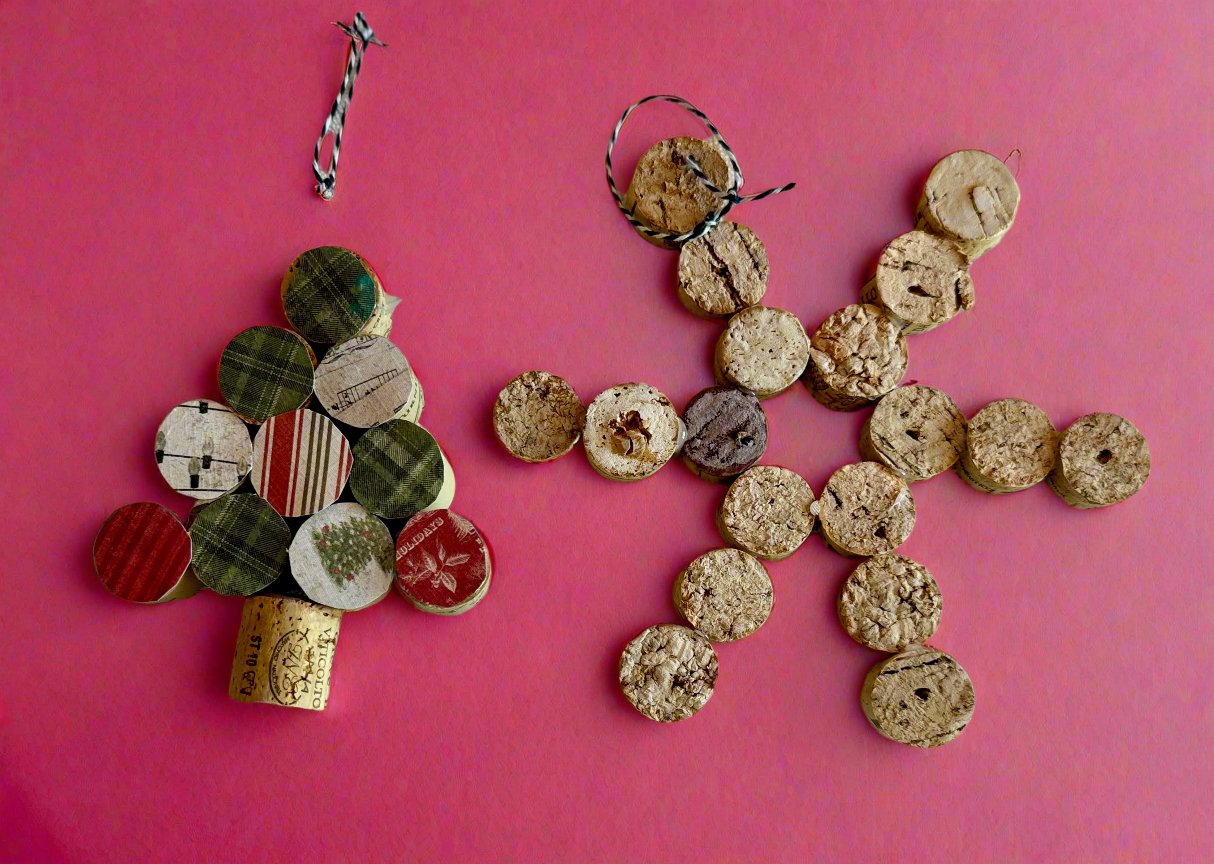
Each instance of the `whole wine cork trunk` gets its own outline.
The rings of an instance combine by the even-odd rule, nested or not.
[[[869,304],[854,304],[837,311],[828,317],[810,339],[809,362],[805,382],[815,399],[832,410],[845,411],[856,410],[878,399],[898,385],[905,373],[908,357],[905,337],[882,308]]]
[[[1020,399],[1002,399],[985,406],[968,423],[966,447],[956,467],[961,477],[976,489],[993,494],[1005,494],[1026,489],[1045,479],[1054,466],[1057,447],[1057,433],[1045,413],[1032,404]]]
[[[765,292],[769,273],[769,259],[764,245],[749,227],[734,222],[723,222],[707,234],[685,244],[680,251],[678,266],[678,287],[680,300],[689,311],[702,317],[725,317],[760,302]]]
[[[1081,509],[1099,508],[1122,502],[1137,492],[1147,480],[1151,465],[1150,452],[1145,438],[1133,424],[1118,415],[1107,413],[1094,413],[1082,417],[1070,426],[1061,437],[1057,460],[1048,479],[1052,488],[1066,503]]]
[[[926,229],[955,241],[971,261],[1000,242],[1013,223],[1020,198],[1020,190],[1014,177],[1004,163],[991,154],[976,150],[962,150],[949,155],[936,164],[929,176],[917,212],[917,227]]]
[[[883,464],[899,476],[909,481],[928,479],[950,468],[958,461],[965,446],[967,422],[951,398],[937,389],[921,385],[898,387],[882,398],[862,428],[859,445],[860,452],[866,459]]]
[[[868,673],[861,692],[862,709],[874,728],[884,736],[899,743],[921,748],[936,747],[957,737],[966,727],[972,718],[975,702],[974,689],[968,674],[951,656],[927,646],[913,645],[903,652],[878,663]]]
[[[640,159],[623,202],[636,219],[648,228],[673,234],[688,233],[719,207],[720,201],[714,194],[708,191],[687,163],[687,156],[693,157],[704,173],[718,189],[728,189],[732,184],[734,175],[722,151],[713,141],[686,137],[678,137],[662,141],[650,148]],[[672,241],[643,235],[650,242],[664,248],[676,248]]]
[[[974,290],[968,267],[968,260],[957,244],[946,238],[916,230],[900,236],[890,243],[881,255],[875,277],[864,287],[862,302],[882,307],[897,327],[906,333],[923,333],[953,318],[959,311],[972,309],[974,304]]]
[[[244,605],[229,689],[230,698],[243,702],[258,702],[319,711],[324,709],[327,703],[335,649],[340,627],[341,611],[308,602],[279,596],[259,596],[249,598]]]

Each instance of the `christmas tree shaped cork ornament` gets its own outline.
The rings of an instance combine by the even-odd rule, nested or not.
[[[342,611],[301,600],[280,596],[266,595],[248,598],[244,604],[229,686],[229,696],[236,701],[269,704],[319,711],[327,706],[336,644],[340,628]]]
[[[272,326],[255,326],[240,332],[230,341],[223,351],[218,371],[219,386],[224,399],[236,414],[249,423],[260,424],[272,416],[288,412],[305,405],[312,397],[316,359],[308,343],[295,332]]]
[[[248,596],[264,589],[276,580],[285,568],[291,533],[285,521],[266,501],[257,495],[248,493],[233,493],[220,498],[200,510],[189,530],[194,549],[192,566],[196,576],[203,584],[220,594],[231,596]]]
[[[401,595],[421,611],[442,615],[458,615],[470,610],[482,600],[488,591],[492,574],[492,563],[489,547],[474,524],[466,518],[446,509],[416,515],[408,521],[398,535],[395,558],[396,584]]]
[[[357,334],[379,330],[376,320],[388,317],[387,300],[379,279],[370,266],[355,252],[340,247],[326,246],[304,251],[289,267],[282,281],[281,294],[284,313],[293,328],[312,342],[324,345],[344,342]]]
[[[896,742],[919,748],[932,748],[951,741],[964,730],[972,718],[975,702],[974,689],[968,674],[951,656],[928,646],[912,645],[903,652],[879,662],[868,673],[861,692],[861,706],[868,720],[880,734]]]
[[[832,474],[820,498],[818,517],[824,539],[840,554],[863,557],[893,551],[909,537],[914,525],[916,514],[914,500],[906,483],[883,465],[872,462],[862,462],[844,466]]]
[[[165,418],[156,432],[154,453],[159,471],[171,488],[180,493],[199,500],[210,500],[236,488],[249,473],[252,459],[252,444],[246,424],[223,404],[212,400],[199,399],[177,405]]]
[[[898,385],[904,376],[908,359],[906,337],[883,310],[870,304],[855,304],[837,311],[828,317],[810,339],[810,360],[806,382],[815,399],[832,410],[844,411],[855,410],[878,399]]]
[[[421,386],[401,350],[386,337],[360,335],[334,346],[325,353],[315,372],[315,394],[318,401],[333,419],[352,427],[367,428],[398,418],[417,422],[424,407],[424,394]]]
[[[714,141],[687,137],[677,137],[654,144],[639,160],[623,202],[637,221],[655,231],[678,235],[690,232],[718,208],[721,201],[700,180],[687,161],[691,158],[717,189],[727,189],[735,178],[726,156]],[[648,241],[665,248],[676,248],[678,243],[652,234],[642,234]]]
[[[757,631],[770,616],[773,605],[773,587],[766,570],[760,561],[746,552],[733,548],[711,550],[696,558],[679,574],[674,587],[674,602],[679,611],[694,628],[713,642],[729,642],[741,639]]]
[[[641,480],[654,474],[670,460],[683,444],[685,433],[683,422],[667,397],[655,388],[643,383],[625,383],[601,392],[587,408],[583,438],[587,457],[592,467],[607,479],[622,481]]]
[[[759,464],[749,469],[732,482],[718,511],[717,524],[724,542],[768,561],[788,558],[804,543],[813,529],[817,507],[812,489],[804,478],[787,468]]]
[[[991,154],[976,150],[964,150],[950,154],[935,165],[927,179],[917,214],[918,226],[955,241],[964,253],[972,260],[999,243],[1013,223],[1020,199],[1020,191],[1014,176],[1004,163]]]
[[[922,564],[902,556],[886,553],[872,557],[860,564],[848,577],[838,598],[837,611],[840,622],[847,633],[859,643],[873,649],[892,653],[904,650],[913,644],[926,642],[934,633],[939,624],[942,607],[941,593],[932,575]]]
[[[736,476],[755,464],[766,450],[768,435],[766,415],[759,400],[752,393],[735,388],[718,386],[703,390],[693,398],[684,411],[683,420],[686,430],[686,438],[682,451],[684,461],[697,476],[710,481],[724,481]]]
[[[394,550],[392,538],[387,526],[357,503],[344,502],[331,505],[310,517],[300,526],[288,550],[291,574],[308,598],[314,602],[336,609],[351,611],[364,609],[380,601],[389,593],[394,575]]]
[[[726,383],[752,392],[760,399],[771,398],[787,390],[801,377],[809,360],[810,345],[803,326],[792,313],[771,307],[752,306],[736,314],[730,319],[718,341],[715,352],[715,376],[719,383]]]
[[[976,489],[993,494],[1003,494],[1024,490],[1045,479],[1054,467],[1057,447],[1057,434],[1047,415],[1039,408],[1021,399],[1002,399],[988,404],[970,419],[967,432],[966,447],[956,468],[960,476]]]
[[[193,596],[201,587],[189,572],[191,557],[191,539],[185,528],[175,515],[161,505],[148,502],[141,502],[122,506],[106,519],[95,538],[92,552],[95,571],[107,591],[121,599],[141,603],[158,603]]]
[[[699,711],[712,696],[718,675],[718,658],[711,642],[706,636],[686,626],[666,624],[649,627],[629,643],[620,657],[618,680],[625,697],[642,715],[659,722],[675,722],[686,719]]]
[[[1151,465],[1150,452],[1145,438],[1134,425],[1124,418],[1112,413],[1093,413],[1080,418],[1062,433],[1056,462],[1048,478],[1052,488],[1066,503],[1081,509],[1105,507],[1125,501],[1141,488],[1149,476]]]
[[[493,420],[495,434],[499,441],[510,454],[526,462],[536,463],[554,460],[568,453],[581,438],[586,411],[575,391],[563,378],[544,371],[532,370],[516,376],[500,392],[494,405]]]
[[[419,512],[442,509],[449,506],[455,495],[455,477],[450,465],[434,437],[424,428],[407,420],[397,419],[369,429],[353,447],[354,465],[350,478],[350,488],[355,499],[373,514],[388,519],[408,518]]]
[[[907,333],[925,332],[951,319],[960,311],[972,309],[974,305],[974,287],[969,272],[969,260],[957,244],[946,238],[916,230],[900,236],[890,243],[881,254],[875,277],[864,287],[862,302],[882,307],[896,327]]]
[[[269,418],[255,435],[252,480],[253,488],[282,516],[294,517],[311,515],[334,503],[340,496],[353,467],[353,457],[349,444],[331,420],[316,411],[301,409]]]
[[[881,463],[907,481],[925,480],[956,465],[965,447],[967,425],[964,416],[949,396],[941,391],[924,385],[910,385],[896,388],[881,399],[861,430],[859,450],[867,460]]]
[[[678,294],[683,305],[694,314],[708,318],[729,316],[761,302],[766,290],[770,267],[767,252],[763,244],[748,226],[726,220],[705,235],[682,245],[678,262]]]

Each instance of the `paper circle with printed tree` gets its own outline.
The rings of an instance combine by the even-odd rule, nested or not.
[[[110,515],[99,530],[93,546],[93,559],[96,572],[105,588],[119,598],[134,602],[155,603],[191,596],[197,592],[197,582],[187,573],[191,559],[191,538],[177,517],[165,507],[151,502],[141,502],[122,506]]]
[[[292,517],[312,515],[338,500],[351,473],[353,458],[349,444],[333,422],[319,413],[307,408],[269,418],[254,437],[252,481],[253,488],[282,516]]]
[[[354,467],[350,479],[350,489],[356,500],[372,513],[387,519],[408,518],[419,512],[441,509],[450,505],[456,491],[454,474],[435,438],[424,428],[410,421],[398,419],[370,428],[353,447]]]
[[[218,371],[219,390],[229,406],[243,419],[250,423],[258,424],[275,415],[291,411],[307,404],[313,393],[316,358],[310,346],[301,336],[287,329],[271,326],[254,326],[241,331],[228,344],[222,353]]]
[[[253,448],[248,429],[243,420],[223,404],[213,400],[197,399],[179,404],[170,411],[157,430],[155,441],[155,456],[160,473],[173,490],[197,500],[211,500],[236,488],[250,472]]]
[[[398,535],[396,547],[396,585],[401,594],[420,610],[436,614],[454,615],[466,612],[482,600],[488,590],[492,573],[491,555],[487,544],[471,520],[446,509],[421,513],[409,520]]]
[[[357,503],[343,502],[331,505],[308,518],[299,528],[289,548],[290,573],[310,600],[328,607],[348,611],[364,609],[382,600],[390,591],[394,576],[394,544],[387,526]]]

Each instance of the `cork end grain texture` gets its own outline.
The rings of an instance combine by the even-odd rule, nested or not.
[[[1020,200],[1020,191],[1015,178],[1004,163],[991,154],[976,150],[963,150],[948,155],[934,166],[926,182],[918,213],[919,225],[956,241],[971,260],[998,243],[1013,223]]]
[[[553,460],[568,453],[580,440],[585,420],[585,409],[573,388],[563,379],[548,372],[533,370],[521,374],[509,382],[499,394],[492,413],[496,436],[508,452],[526,462],[543,462]]]
[[[968,674],[951,656],[927,646],[915,645],[903,652],[878,663],[869,672],[862,688],[861,703],[865,715],[878,732],[896,742],[919,748],[930,748],[944,744],[958,736],[971,721],[975,704],[974,688]]]
[[[762,301],[770,271],[767,249],[751,229],[739,223],[726,221],[722,223],[707,234],[685,244],[680,251],[677,276],[680,299],[688,310],[703,317],[725,317]]]
[[[846,580],[837,602],[837,611],[840,622],[847,633],[859,643],[873,649],[892,653],[903,650],[910,645],[927,641],[934,633],[939,624],[942,608],[942,595],[932,575],[922,564],[902,556],[891,554],[881,554],[861,563]]]
[[[916,513],[913,497],[906,483],[882,465],[872,462],[861,462],[842,467],[832,474],[820,498],[818,516],[823,536],[829,545],[841,554],[859,556],[871,556],[894,550],[908,538],[914,526]]]
[[[674,600],[677,608],[695,629],[714,642],[727,642],[739,640],[755,632],[766,622],[773,608],[773,586],[765,568],[756,558],[737,548],[713,550],[698,557],[681,572],[674,586]]]
[[[806,382],[815,398],[827,407],[837,410],[854,410],[879,398],[897,386],[904,376],[908,359],[906,337],[882,309],[870,304],[853,304],[837,311],[828,317],[810,339],[810,373]]]
[[[674,234],[688,233],[719,207],[720,200],[705,188],[687,163],[688,156],[692,157],[716,187],[723,190],[731,186],[734,175],[722,151],[713,141],[687,137],[677,137],[659,142],[649,149],[639,161],[624,199],[625,205],[637,220],[652,229]],[[672,244],[658,238],[645,238],[658,245],[670,249]]]
[[[968,423],[966,448],[957,466],[959,472],[966,481],[979,490],[994,493],[1005,493],[1023,490],[1045,479],[1056,463],[1057,434],[1047,415],[1040,409],[1025,400],[1010,398],[995,401],[981,409]]]
[[[718,661],[716,653],[708,638],[692,629],[681,625],[657,625],[647,629],[629,643],[619,661],[619,682],[624,695],[642,715],[659,722],[676,722],[692,716],[704,706],[712,695],[718,675]]]
[[[813,529],[815,500],[812,489],[804,478],[787,468],[767,465],[751,467],[734,481],[726,494],[717,516],[718,527],[725,542],[766,560],[779,560],[789,557],[802,545]]]
[[[758,398],[746,391],[731,387],[712,387],[698,393],[684,410],[683,421],[687,431],[682,455],[693,472],[706,480],[721,481],[736,476],[755,464],[764,454],[769,439],[766,415]]]
[[[860,450],[867,459],[880,462],[908,481],[924,480],[950,469],[959,459],[965,447],[967,423],[964,416],[950,397],[938,389],[922,385],[910,385],[895,389],[881,399],[862,429]]]
[[[1145,436],[1129,421],[1112,413],[1093,413],[1077,419],[1061,436],[1057,459],[1049,478],[1051,487],[1070,505],[1083,509],[1099,508],[1123,502],[1135,494],[1145,483],[1151,470],[1151,456]]]
[[[773,307],[753,306],[733,315],[717,343],[715,355],[716,374],[719,380],[750,391],[761,399],[770,398],[783,392],[793,385],[803,373],[809,360],[809,341],[799,320],[792,313]]]
[[[609,479],[623,481],[640,480],[652,475],[665,465],[682,446],[685,432],[682,421],[668,398],[658,390],[646,384],[634,382],[618,385],[599,394],[587,409],[583,436],[587,458],[596,471]]]
[[[923,231],[915,230],[902,235],[890,243],[881,254],[875,276],[866,289],[864,300],[884,308],[896,324],[906,333],[925,332],[949,320],[962,310],[972,309],[974,305],[974,286],[970,275],[968,258],[956,243],[946,238]]]

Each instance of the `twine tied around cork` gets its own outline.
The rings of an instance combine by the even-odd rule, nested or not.
[[[795,181],[752,195],[740,195],[738,191],[744,180],[737,158],[717,128],[702,111],[686,100],[678,96],[658,94],[645,97],[635,102],[624,111],[612,132],[605,156],[606,177],[609,189],[620,211],[634,228],[645,237],[664,241],[675,247],[705,235],[718,225],[735,205],[749,201],[757,201],[795,188]],[[619,190],[615,180],[612,159],[614,148],[622,128],[632,113],[641,106],[654,101],[669,102],[683,108],[700,120],[711,134],[713,142],[723,154],[731,171],[730,183],[726,189],[721,189],[712,182],[693,156],[688,156],[686,160],[688,166],[705,189],[718,199],[719,204],[690,231],[678,234],[649,227],[636,218]]]

